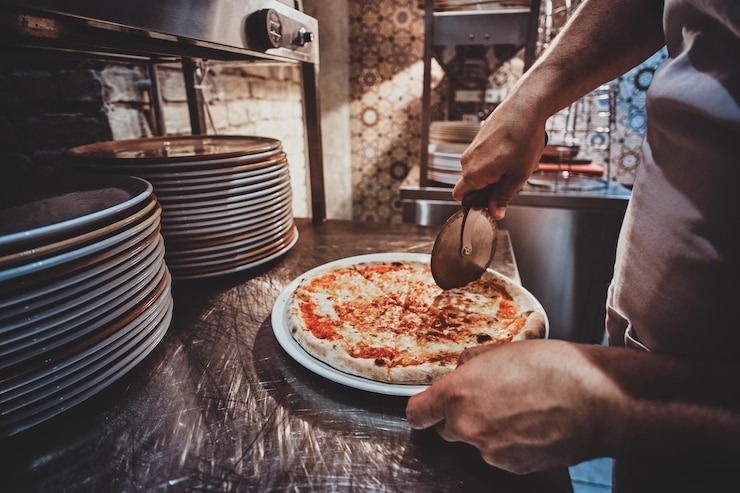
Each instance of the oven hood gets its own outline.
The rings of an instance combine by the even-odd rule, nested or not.
[[[249,58],[304,62],[318,65],[318,20],[285,2],[277,0],[32,0],[10,0],[0,4],[0,42],[20,48],[35,48],[127,58],[157,60],[184,56],[208,59],[242,59]]]

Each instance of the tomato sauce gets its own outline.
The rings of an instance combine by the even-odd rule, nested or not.
[[[303,318],[308,328],[314,336],[320,339],[333,340],[340,338],[341,336],[335,332],[334,328],[329,323],[322,321],[321,317],[315,313],[316,304],[308,302],[310,303],[304,303],[300,306]]]
[[[503,318],[510,318],[516,316],[518,312],[517,306],[510,300],[506,299],[502,299],[500,302],[499,308],[497,313],[498,317]]]

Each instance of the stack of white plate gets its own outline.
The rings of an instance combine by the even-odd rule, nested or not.
[[[467,144],[430,143],[429,146],[428,178],[435,181],[453,185],[457,183],[461,177],[462,170],[460,159],[462,152],[467,148]]]
[[[264,137],[212,135],[201,136],[162,137],[97,143],[70,149],[69,153],[81,167],[101,172],[134,175],[151,182],[162,207],[162,234],[165,240],[167,264],[174,279],[206,278],[249,269],[283,255],[297,242],[298,234],[293,219],[289,165],[280,141]]]
[[[0,200],[0,437],[10,436],[36,425],[82,402],[120,378],[153,350],[169,328],[172,315],[171,279],[164,260],[164,243],[160,231],[161,208],[154,196],[152,185],[138,178],[84,175],[8,184]]]
[[[435,121],[431,122],[430,127],[429,140],[433,143],[450,143],[469,144],[477,134],[481,126],[481,122],[459,121],[446,121]]]
[[[481,122],[455,121],[435,121],[430,124],[429,143],[429,157],[427,175],[429,179],[441,183],[455,185],[461,177],[462,170],[459,157],[472,141],[480,129]]]

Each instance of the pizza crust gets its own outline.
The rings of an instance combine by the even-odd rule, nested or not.
[[[544,315],[539,312],[534,311],[530,313],[524,326],[518,334],[512,338],[512,341],[518,341],[530,339],[540,339],[546,337],[546,321]]]

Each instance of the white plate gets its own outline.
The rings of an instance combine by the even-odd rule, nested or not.
[[[222,255],[232,252],[237,252],[255,248],[261,245],[266,241],[270,241],[278,238],[286,234],[293,226],[293,220],[292,215],[280,223],[274,225],[263,234],[258,236],[249,236],[245,238],[239,238],[235,240],[214,245],[198,248],[187,248],[177,251],[170,248],[166,253],[168,264],[178,262],[187,262],[193,259],[204,256],[217,255]]]
[[[216,255],[205,256],[196,258],[188,256],[187,260],[179,263],[174,261],[168,261],[168,265],[173,272],[177,272],[186,269],[195,271],[200,270],[206,271],[211,270],[216,270],[238,266],[258,260],[275,252],[283,248],[288,240],[293,238],[288,238],[290,231],[286,231],[285,233],[276,238],[269,239],[245,250],[236,250]]]
[[[93,143],[68,149],[67,154],[78,162],[117,166],[134,164],[185,163],[197,162],[199,164],[222,160],[248,158],[279,150],[283,146],[279,140],[261,136],[217,135],[184,135],[180,136],[158,136],[124,140],[113,140]]]
[[[143,231],[147,231],[147,235],[159,226],[159,219],[161,212],[161,207],[157,207],[152,215],[137,224],[127,228],[121,232],[91,244],[52,257],[40,259],[33,262],[27,263],[11,268],[0,271],[0,281],[3,281],[16,278],[21,276],[33,274],[49,268],[61,265],[80,259],[109,247],[129,241],[133,237],[137,237]]]
[[[152,174],[140,175],[151,182],[156,189],[174,188],[184,186],[193,186],[197,185],[201,186],[227,183],[228,184],[232,183],[237,180],[241,180],[258,177],[283,169],[288,167],[288,160],[283,161],[269,166],[266,166],[261,169],[241,172],[225,170],[220,174],[215,176],[193,177],[183,177],[179,174],[174,173],[168,178],[155,178]]]
[[[25,409],[22,413],[0,419],[0,437],[6,437],[11,436],[37,425],[81,403],[112,384],[131,370],[156,348],[168,330],[172,319],[172,310],[171,305],[165,318],[153,329],[145,340],[132,351],[81,384],[75,386],[53,399],[46,400],[40,405]]]
[[[197,216],[184,216],[189,220],[181,221],[174,221],[162,219],[162,227],[170,235],[177,231],[229,223],[229,224],[268,215],[275,210],[280,210],[292,204],[292,197],[290,193],[275,203],[265,204],[218,215],[210,215],[204,218]]]
[[[169,196],[186,195],[207,196],[208,193],[216,193],[237,190],[244,190],[249,191],[248,186],[255,186],[267,183],[273,183],[269,181],[289,172],[288,166],[284,166],[276,170],[261,175],[238,179],[230,179],[212,183],[201,184],[201,183],[194,184],[167,186],[161,186],[157,183],[153,182],[156,192],[157,197],[161,198]]]
[[[195,249],[210,247],[216,247],[232,243],[250,238],[265,237],[267,233],[273,229],[275,225],[292,219],[292,208],[287,208],[280,217],[239,228],[235,228],[215,233],[192,235],[185,237],[170,237],[164,235],[168,253],[181,253]]]
[[[287,160],[287,155],[282,152],[266,159],[255,159],[251,157],[216,160],[209,161],[209,163],[214,163],[216,167],[210,167],[202,169],[184,170],[180,170],[174,169],[162,172],[149,172],[147,167],[141,166],[140,173],[145,173],[147,180],[151,179],[156,180],[175,180],[198,181],[212,179],[218,179],[225,174],[253,172],[258,173],[274,164]]]
[[[78,305],[89,302],[96,297],[111,291],[151,266],[156,258],[163,258],[164,248],[162,237],[160,236],[138,255],[120,261],[114,268],[107,270],[101,270],[99,274],[83,282],[79,282],[59,291],[52,296],[45,296],[30,303],[28,302],[4,313],[0,317],[3,328],[0,333],[30,324],[36,325],[41,324],[43,320],[62,312],[68,311]],[[0,334],[0,341],[4,338]]]
[[[441,171],[457,172],[457,174],[461,174],[462,168],[459,159],[458,161],[435,158],[433,158],[430,163],[430,167],[433,167]]]
[[[257,216],[244,219],[238,217],[236,220],[220,224],[211,224],[204,226],[190,225],[186,228],[170,228],[165,225],[162,229],[164,236],[168,239],[183,237],[187,240],[188,237],[194,238],[203,235],[219,234],[224,235],[237,234],[258,228],[282,219],[286,217],[292,213],[292,204],[286,204],[278,209],[271,209]]]
[[[411,396],[427,389],[428,385],[395,384],[380,382],[348,374],[334,368],[313,357],[302,348],[291,335],[288,324],[288,307],[291,296],[300,283],[306,278],[324,270],[355,265],[362,262],[381,261],[419,261],[429,264],[431,255],[427,254],[396,252],[369,254],[339,259],[316,267],[299,276],[288,284],[278,296],[272,310],[271,319],[273,331],[279,343],[288,354],[300,364],[317,374],[337,383],[361,390],[387,395],[406,396]],[[546,337],[549,332],[549,323],[544,310],[538,300],[526,289],[521,288],[524,293],[528,295],[538,311],[545,315]],[[492,270],[487,269],[492,273],[512,284],[519,286],[515,281]]]
[[[196,271],[179,273],[176,276],[173,272],[173,277],[179,280],[196,279],[200,279],[239,272],[253,268],[273,260],[287,253],[296,243],[299,237],[298,230],[294,227],[292,240],[287,245],[277,251],[262,258],[251,261],[245,264],[234,267],[220,269],[212,271]]]
[[[32,194],[22,203],[0,210],[0,220],[4,226],[12,230],[22,226],[23,230],[0,235],[0,249],[7,250],[29,242],[37,242],[52,237],[60,239],[72,231],[100,222],[142,202],[151,196],[153,189],[151,184],[139,178],[126,176],[114,176],[108,177],[82,175],[74,178],[73,184],[62,178],[57,189],[48,191],[44,196],[35,199]],[[21,225],[14,225],[13,218],[21,218],[25,222]],[[118,197],[114,204],[110,205],[114,197]]]
[[[191,252],[178,252],[178,256],[168,252],[167,261],[168,266],[175,268],[192,267],[207,267],[214,260],[222,262],[229,258],[235,260],[240,257],[248,256],[264,250],[266,246],[282,242],[289,236],[294,227],[293,217],[289,217],[271,228],[269,232],[259,236],[240,241],[219,246],[220,248],[212,247],[211,251],[195,254]]]
[[[227,194],[215,199],[200,201],[195,201],[190,197],[186,196],[185,200],[177,200],[169,198],[165,201],[161,201],[168,211],[177,210],[186,210],[189,214],[197,210],[202,211],[207,207],[216,206],[211,210],[216,211],[220,208],[227,208],[232,207],[238,203],[240,207],[244,206],[245,202],[251,200],[273,194],[275,191],[282,191],[290,186],[290,176],[287,174],[278,180],[262,189],[252,191],[247,194],[237,193]]]
[[[95,334],[111,324],[137,311],[144,311],[153,293],[157,292],[167,275],[167,269],[164,262],[159,262],[160,269],[155,273],[155,277],[144,279],[137,278],[139,285],[126,296],[122,296],[115,301],[89,311],[76,314],[73,320],[66,321],[52,331],[38,335],[25,340],[15,341],[12,348],[4,348],[0,367],[4,368],[10,365],[15,365],[39,358],[76,341],[82,340],[91,334]]]
[[[430,143],[428,147],[429,153],[432,154],[442,155],[447,157],[459,159],[462,153],[467,149],[468,145],[466,144]]]
[[[254,184],[203,192],[182,192],[178,190],[175,195],[164,193],[158,190],[155,192],[159,200],[163,205],[175,202],[183,202],[192,204],[192,201],[196,201],[223,198],[238,197],[242,197],[243,194],[265,189],[272,187],[282,182],[287,177],[289,180],[289,171],[287,168],[274,174],[276,175],[265,180],[259,180]]]
[[[449,173],[436,171],[429,169],[427,174],[429,179],[439,182],[447,184],[455,185],[459,181],[461,177],[461,173]]]
[[[121,247],[105,252],[97,258],[91,258],[89,262],[81,263],[79,268],[67,270],[47,279],[42,279],[27,286],[21,285],[17,290],[6,293],[0,297],[0,308],[5,308],[22,305],[6,312],[7,316],[15,315],[54,302],[67,298],[78,291],[80,286],[88,287],[88,285],[99,283],[98,279],[103,279],[109,276],[109,272],[113,271],[117,274],[123,269],[128,269],[129,263],[134,264],[141,259],[148,256],[157,248],[163,248],[162,236],[158,232],[147,237],[138,244],[127,249]]]
[[[234,201],[217,205],[202,206],[201,204],[192,204],[188,207],[169,205],[163,210],[162,221],[168,223],[198,221],[220,218],[225,216],[242,214],[246,211],[252,210],[282,203],[287,198],[292,199],[292,191],[289,179],[278,186],[264,192],[252,193],[244,196],[242,201]]]
[[[113,222],[102,225],[97,223],[95,229],[77,233],[69,237],[45,244],[33,244],[8,255],[0,256],[0,269],[9,268],[16,265],[29,263],[37,259],[41,259],[65,252],[94,242],[117,233],[149,216],[159,205],[153,196],[147,205],[134,213]]]
[[[158,300],[128,324],[105,339],[55,364],[18,377],[9,379],[0,384],[0,414],[12,412],[52,395],[90,376],[110,362],[133,350],[153,327],[158,325],[164,317],[171,304],[169,290],[165,290]]]

